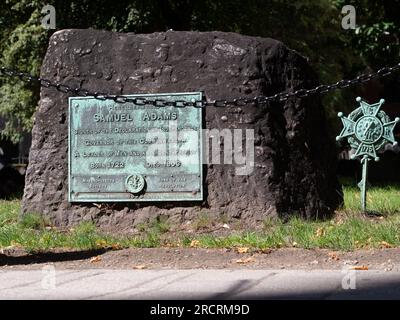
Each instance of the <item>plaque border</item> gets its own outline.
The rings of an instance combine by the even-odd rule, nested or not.
[[[73,100],[80,100],[95,99],[95,96],[80,96],[78,97],[69,97],[68,100],[68,203],[101,203],[118,202],[122,203],[127,202],[174,202],[178,201],[199,202],[203,201],[204,196],[203,179],[204,179],[203,172],[203,135],[202,131],[203,127],[203,115],[201,107],[197,107],[199,113],[200,121],[199,146],[200,151],[199,158],[200,191],[198,196],[195,198],[182,197],[182,193],[191,193],[190,191],[184,192],[183,191],[177,192],[177,197],[169,199],[168,198],[164,199],[159,198],[157,199],[117,199],[113,198],[105,199],[96,199],[92,198],[82,199],[74,199],[71,195],[71,128],[71,118],[73,113],[71,111]],[[178,93],[163,93],[139,94],[121,95],[130,98],[157,98],[169,96],[196,95],[198,96],[198,100],[202,100],[203,92],[182,92]]]

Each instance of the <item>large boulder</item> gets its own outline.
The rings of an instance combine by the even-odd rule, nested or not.
[[[36,114],[23,200],[23,212],[39,212],[51,219],[56,225],[65,226],[84,220],[91,220],[102,226],[128,230],[135,225],[163,215],[175,223],[195,219],[198,214],[224,215],[231,219],[241,218],[250,228],[259,225],[266,217],[278,215],[284,217],[295,214],[307,217],[328,217],[342,201],[342,193],[335,174],[336,167],[335,144],[328,136],[324,111],[318,96],[259,105],[249,104],[244,106],[219,108],[209,107],[205,109],[205,128],[214,129],[235,128],[254,129],[255,157],[254,171],[247,175],[236,175],[234,165],[206,165],[204,181],[205,195],[203,203],[144,203],[72,204],[68,202],[68,165],[67,160],[68,122],[68,95],[50,88],[42,88],[40,104]],[[208,100],[267,95],[298,88],[309,88],[318,84],[314,73],[305,58],[276,40],[221,32],[179,32],[171,31],[149,34],[117,33],[92,30],[61,30],[52,35],[40,75],[51,80],[96,91],[118,94],[185,92],[202,91]]]

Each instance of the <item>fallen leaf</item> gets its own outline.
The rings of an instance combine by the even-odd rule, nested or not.
[[[383,248],[392,248],[392,245],[389,243],[385,241],[381,241],[381,243],[380,243]]]
[[[141,270],[146,268],[146,266],[144,265],[139,265],[132,267],[135,269]]]
[[[165,242],[165,243],[161,245],[163,246],[161,247],[170,248],[175,246],[173,244],[169,242]]]
[[[10,246],[8,247],[22,247],[22,245],[16,241],[12,240],[10,243]]]
[[[115,243],[111,245],[111,248],[114,250],[121,250],[123,248],[121,244],[119,243]]]
[[[344,222],[345,221],[341,218],[340,218],[335,222],[337,226],[338,225],[342,225]]]
[[[324,235],[324,228],[320,227],[316,229],[315,235],[316,237],[320,237]]]
[[[369,269],[368,266],[364,266],[365,265],[361,266],[354,266],[350,267],[350,270],[367,270]]]
[[[331,253],[328,253],[329,258],[336,261],[340,260],[340,259],[337,254],[338,253],[333,252],[329,252]]]
[[[107,242],[103,239],[98,240],[96,242],[96,246],[99,247],[103,247],[103,248],[107,246]]]
[[[223,228],[230,229],[229,225],[227,224],[223,224],[222,228],[223,226]]]
[[[190,244],[190,247],[198,247],[200,245],[200,241],[198,240],[192,240]]]
[[[346,260],[342,263],[345,265],[356,265],[360,262],[357,260]]]
[[[90,260],[91,263],[96,263],[101,261],[101,257],[99,256],[94,256],[96,257],[92,257]]]
[[[264,254],[268,254],[272,252],[272,249],[268,248],[263,248],[265,249],[260,249],[256,252]]]
[[[247,253],[249,250],[249,248],[247,247],[238,247],[237,250],[238,253]]]
[[[241,264],[246,264],[252,262],[256,261],[255,260],[255,259],[251,257],[247,257],[249,258],[241,259],[236,260],[236,263]]]

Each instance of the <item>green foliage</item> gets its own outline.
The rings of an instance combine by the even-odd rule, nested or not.
[[[206,229],[211,227],[214,221],[213,220],[207,213],[202,212],[197,216],[199,217],[195,218],[192,224],[193,229],[196,231],[198,231],[202,229]]]
[[[343,221],[339,223],[332,222],[306,222],[298,218],[291,219],[288,223],[280,225],[268,233],[247,232],[243,233],[234,233],[228,236],[222,237],[217,237],[210,235],[203,235],[196,238],[199,242],[201,247],[210,248],[216,248],[247,247],[259,249],[287,247],[299,247],[308,249],[315,248],[327,248],[335,250],[342,250],[349,251],[361,248],[373,248],[391,246],[400,246],[400,238],[398,231],[400,224],[400,217],[397,215],[388,218],[384,221],[379,223],[367,220],[359,216],[351,216],[345,217]]]
[[[30,251],[41,251],[53,248],[88,249],[106,248],[143,247],[149,248],[162,246],[167,243],[171,246],[191,246],[192,240],[197,240],[200,247],[211,248],[217,248],[248,247],[257,249],[287,247],[318,248],[328,248],[336,250],[354,250],[360,248],[372,248],[392,246],[400,248],[400,235],[398,231],[400,227],[400,186],[370,188],[370,208],[380,212],[383,216],[379,218],[370,219],[361,215],[359,211],[359,191],[352,187],[344,186],[345,207],[337,213],[334,219],[327,221],[307,221],[295,216],[285,223],[277,219],[265,219],[262,232],[250,232],[232,231],[229,235],[221,237],[209,234],[196,235],[190,234],[184,234],[169,239],[165,233],[169,230],[166,221],[162,219],[155,220],[143,227],[142,233],[137,236],[111,236],[100,232],[92,222],[83,222],[69,231],[60,231],[54,228],[43,228],[48,224],[38,215],[25,215],[22,221],[18,222],[18,216],[20,209],[19,201],[0,201],[0,247],[15,246],[21,246]]]
[[[161,234],[169,231],[170,227],[169,223],[167,221],[167,217],[165,216],[161,216],[153,222],[152,226],[151,226],[155,233],[157,233]]]
[[[44,229],[47,224],[48,224],[42,215],[34,213],[30,213],[22,216],[19,223],[22,228],[40,230]]]
[[[98,233],[96,226],[91,222],[83,222],[73,229],[70,239],[71,239],[69,246],[75,248],[95,248],[97,245],[97,241],[102,238]]]
[[[371,25],[364,25],[356,29],[356,35],[358,35],[354,40],[357,46],[361,51],[361,53],[367,61],[370,61],[377,65],[390,64],[399,56],[400,50],[400,45],[397,33],[399,26],[392,22],[385,22],[378,22]]]
[[[334,1],[337,8],[341,8],[344,4],[349,4],[354,6],[356,10],[356,16],[357,28],[351,34],[347,45],[352,45],[363,61],[365,63],[370,66],[376,67],[397,62],[400,52],[400,18],[398,14],[400,7],[400,0],[385,1],[377,0],[355,0],[351,1],[343,0]]]
[[[46,3],[56,7],[56,22],[57,30],[69,28],[93,28],[124,32],[147,33],[171,29],[207,31],[216,30],[241,33],[249,35],[276,38],[307,57],[318,73],[321,82],[327,83],[350,77],[364,69],[366,65],[376,66],[395,61],[399,55],[399,17],[397,13],[400,7],[399,0],[388,1],[368,0],[301,0],[297,1],[287,0],[206,0],[202,1],[186,0],[122,0],[118,1],[106,0],[4,0],[0,5],[0,65],[16,67],[35,74],[39,73],[40,66],[46,50],[49,37],[55,31],[42,28],[40,23],[43,16],[40,11]],[[0,78],[0,116],[6,119],[6,126],[1,132],[1,136],[10,138],[17,142],[22,132],[31,130],[33,122],[33,115],[39,99],[39,87],[27,85],[15,79]],[[323,100],[330,117],[334,117],[338,108],[345,112],[349,93],[341,91],[329,95]],[[358,28],[354,30],[342,30],[341,25],[341,9],[346,3],[356,6]]]
[[[14,200],[8,201],[0,200],[0,228],[4,227],[8,225],[15,224],[18,222],[19,202],[19,200]]]
[[[40,26],[40,21],[41,17],[40,10],[46,1],[25,1],[7,0],[0,5],[2,16],[0,20],[0,64],[3,66],[12,66],[34,74],[39,74],[40,65],[46,49],[48,32]],[[31,129],[33,122],[33,114],[38,102],[39,89],[37,85],[27,85],[16,79],[8,79],[0,78],[0,116],[6,120],[6,124],[1,133],[1,137],[9,137],[14,143],[20,139],[23,132]]]
[[[139,232],[160,234],[164,233],[168,231],[170,227],[165,216],[161,216],[155,219],[154,219],[147,223],[141,223],[136,226],[136,227]]]
[[[400,211],[400,186],[386,186],[378,187],[380,186],[368,189],[367,196],[367,209],[369,210],[378,212],[384,215],[390,215]],[[351,187],[347,186],[344,195],[344,201],[346,205],[346,210],[356,211],[361,209],[360,190],[359,188],[355,186]]]
[[[57,15],[56,19],[57,29],[70,28],[86,28],[90,27],[122,32],[145,32],[164,31],[168,29],[181,30],[211,30],[232,31],[246,34],[273,37],[281,39],[319,63],[322,58],[315,49],[315,34],[327,34],[326,27],[330,25],[330,7],[327,0],[293,2],[288,0],[284,1],[239,0],[231,1],[145,1],[112,1],[108,0],[92,1],[86,0],[82,1],[40,0],[31,1],[7,0],[0,7],[3,15],[0,19],[0,65],[14,66],[37,75],[47,46],[48,39],[52,32],[41,28],[41,8],[47,3],[55,6]],[[6,127],[2,130],[1,135],[16,141],[21,137],[21,132],[31,130],[33,122],[33,115],[39,96],[39,88],[29,86],[14,79],[0,79],[0,116],[6,119]],[[334,55],[334,43],[326,39],[326,45],[332,44],[330,50],[325,52]],[[314,20],[315,16],[322,17],[317,24]],[[329,74],[328,70],[321,73]]]

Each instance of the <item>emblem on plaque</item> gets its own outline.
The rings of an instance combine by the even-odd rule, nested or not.
[[[142,191],[145,185],[145,181],[142,175],[138,174],[134,174],[129,176],[128,176],[126,180],[126,187],[129,192],[136,194]]]
[[[356,100],[361,105],[353,111],[346,117],[340,111],[338,114],[343,124],[343,128],[340,134],[336,138],[337,141],[346,138],[351,147],[355,152],[351,157],[352,159],[359,158],[363,165],[362,178],[358,185],[361,191],[361,200],[362,210],[366,212],[366,188],[368,169],[368,161],[372,160],[379,161],[379,158],[376,153],[388,143],[392,143],[393,146],[397,145],[393,132],[396,123],[400,121],[400,118],[396,117],[392,122],[389,117],[384,111],[380,109],[385,101],[383,98],[377,103],[369,104],[357,96]]]

